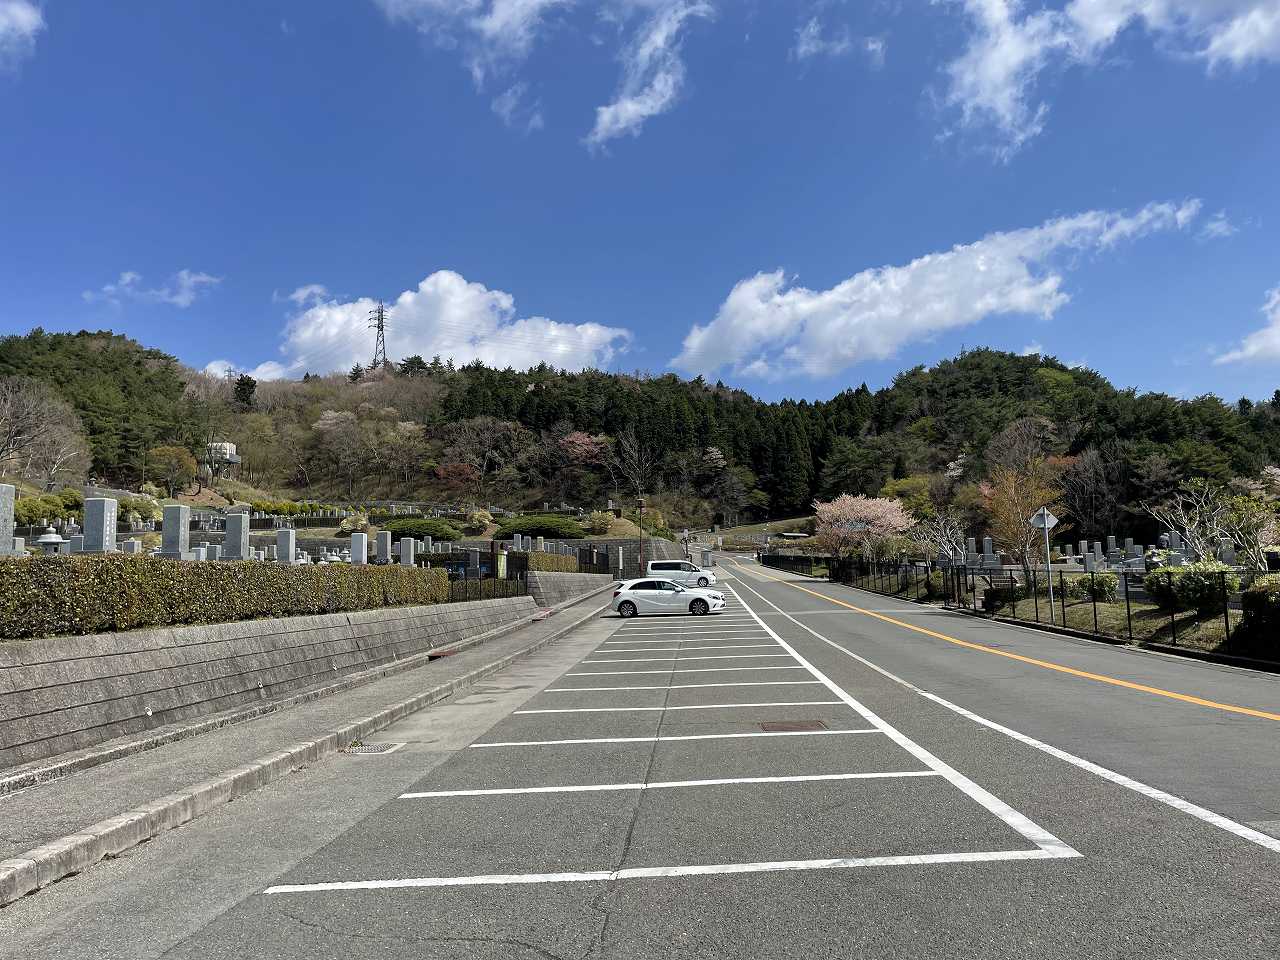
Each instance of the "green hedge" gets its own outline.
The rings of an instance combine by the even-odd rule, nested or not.
[[[393,541],[397,541],[403,537],[412,537],[420,541],[429,535],[436,542],[454,542],[462,539],[462,533],[457,527],[436,518],[402,518],[388,521],[380,526],[380,530],[392,532]]]
[[[1280,627],[1280,574],[1266,574],[1257,577],[1241,594],[1241,603],[1243,611],[1243,620],[1242,627],[1249,633],[1269,633],[1274,640],[1277,627]]]
[[[527,536],[561,539],[582,539],[585,535],[583,528],[578,522],[569,517],[561,515],[533,514],[505,518],[499,525],[493,538],[501,540],[510,540],[516,533]]]
[[[446,602],[450,596],[446,571],[390,566],[301,565],[293,566],[254,562],[187,562],[132,555],[83,555],[0,560],[0,640],[124,630],[142,627],[221,622]]]
[[[1144,589],[1151,600],[1165,609],[1188,608],[1203,614],[1221,613],[1223,606],[1223,589],[1229,595],[1240,590],[1240,579],[1228,566],[1216,561],[1200,561],[1179,567],[1160,567],[1149,572],[1144,579]]]
[[[528,553],[528,570],[536,572],[562,572],[577,573],[579,569],[576,557],[551,553],[534,551]]]

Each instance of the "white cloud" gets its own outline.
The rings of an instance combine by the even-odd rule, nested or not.
[[[31,0],[0,0],[0,72],[15,71],[22,61],[33,55],[37,36],[46,28],[40,7]]]
[[[330,296],[328,288],[324,284],[313,283],[300,286],[284,297],[273,296],[273,300],[278,300],[286,299],[299,306],[303,306],[324,301]]]
[[[863,48],[869,59],[873,69],[879,69],[883,67],[887,48],[886,40],[882,37],[864,37],[863,42]]]
[[[796,43],[792,50],[792,55],[800,61],[817,56],[839,56],[847,53],[854,47],[846,29],[829,37],[825,36],[821,22],[817,16],[812,16],[797,29]]]
[[[965,126],[992,126],[998,134],[995,152],[1006,159],[1043,130],[1049,108],[1034,94],[1041,73],[1053,65],[1094,65],[1126,28],[1138,24],[1162,41],[1162,46],[1204,61],[1210,69],[1224,64],[1238,68],[1256,61],[1280,61],[1280,2],[1276,0],[1071,0],[1064,8],[1030,8],[1016,0],[951,0],[961,4],[973,27],[965,51],[946,67],[949,83],[945,103],[958,109]]]
[[[632,338],[628,331],[595,323],[567,324],[540,317],[517,318],[513,296],[469,281],[453,271],[438,271],[425,278],[416,288],[401,293],[387,309],[387,347],[393,359],[416,354],[429,358],[437,354],[461,364],[477,359],[491,366],[525,368],[544,362],[563,369],[605,368]],[[249,372],[258,379],[274,379],[348,369],[358,362],[368,364],[373,346],[368,317],[378,301],[367,297],[347,301],[310,295],[297,301],[301,308],[289,321],[283,333],[282,360],[261,364]],[[205,370],[224,372],[233,367],[227,360],[215,360]],[[324,290],[318,284],[294,291]]]
[[[678,100],[685,77],[685,69],[680,50],[682,30],[691,18],[711,18],[715,12],[708,2],[662,2],[623,53],[623,78],[615,101],[597,108],[595,125],[584,141],[591,147],[599,147],[611,140],[624,135],[638,135],[646,120],[670,110]]]
[[[501,118],[507,127],[521,130],[527,133],[544,128],[541,99],[528,97],[528,83],[521,81],[512,85],[495,98],[490,105],[493,112]]]
[[[1199,233],[1199,237],[1205,240],[1226,238],[1238,232],[1238,228],[1228,220],[1225,210],[1221,210],[1212,216],[1204,225]]]
[[[816,291],[797,285],[780,270],[751,276],[735,285],[710,324],[693,326],[672,366],[689,373],[712,374],[726,366],[740,374],[776,377],[784,375],[829,376],[865,360],[890,358],[901,346],[995,316],[1014,314],[1050,318],[1069,301],[1059,260],[1063,254],[1109,250],[1119,243],[1164,231],[1185,229],[1199,209],[1199,200],[1151,204],[1131,215],[1113,211],[1091,211],[1018,230],[991,234],[977,241],[920,257],[905,265],[866,269],[829,289]]]
[[[86,290],[80,295],[85,302],[106,302],[118,306],[125,300],[165,303],[184,309],[191,306],[204,290],[220,283],[222,278],[205,273],[182,269],[173,276],[166,285],[156,288],[145,288],[141,287],[142,275],[133,271],[122,272],[116,282],[106,284],[97,291]]]
[[[1020,352],[1020,356],[1042,356],[1044,352],[1043,345],[1038,342],[1033,342],[1022,348]]]
[[[1265,301],[1260,311],[1266,319],[1266,323],[1262,328],[1251,333],[1244,338],[1238,348],[1214,358],[1214,364],[1222,364],[1245,361],[1264,360],[1280,360],[1280,284],[1267,292]]]

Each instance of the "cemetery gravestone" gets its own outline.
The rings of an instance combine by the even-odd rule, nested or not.
[[[133,539],[123,541],[122,546],[123,553],[134,555],[141,554],[143,545],[141,541]]]
[[[415,562],[415,552],[416,546],[414,538],[406,537],[399,540],[400,558],[401,565],[413,566]]]
[[[14,556],[17,552],[14,531],[15,527],[14,516],[16,497],[16,489],[14,485],[0,483],[0,556]]]
[[[78,534],[69,537],[69,552],[72,554],[84,553],[84,536]]]
[[[377,559],[383,562],[390,562],[392,551],[392,537],[389,531],[378,532],[376,539],[376,553]]]
[[[249,537],[250,521],[248,515],[243,513],[234,513],[227,516],[227,528],[225,540],[225,560],[241,560],[250,558]]]
[[[105,498],[87,498],[84,503],[85,531],[83,546],[84,552],[95,553],[116,553],[116,541],[118,504],[115,499]]]
[[[176,559],[188,559],[189,551],[189,538],[190,508],[185,505],[168,505],[163,508],[162,536],[163,540],[161,555]]]
[[[368,535],[364,533],[352,533],[350,543],[350,563],[354,565],[365,565],[367,561]]]
[[[296,561],[296,530],[289,528],[277,530],[276,555],[276,562],[292,566]]]

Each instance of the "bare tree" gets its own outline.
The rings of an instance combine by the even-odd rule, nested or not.
[[[932,517],[919,521],[907,534],[927,554],[940,554],[952,559],[962,559],[965,554],[965,525],[958,515],[945,510]]]
[[[26,466],[23,472],[29,477],[37,480],[44,491],[52,491],[59,481],[78,481],[83,479],[87,472],[91,461],[89,447],[78,417],[67,407],[65,418],[56,418],[25,451]]]
[[[628,426],[618,434],[617,441],[610,458],[614,467],[635,491],[637,497],[642,496],[652,481],[656,462],[654,455],[650,448],[640,441],[633,427]]]
[[[1179,533],[1190,551],[1199,559],[1214,558],[1221,540],[1230,536],[1226,523],[1230,509],[1229,499],[1222,489],[1203,479],[1194,479],[1180,487],[1170,499],[1162,504],[1143,503],[1143,509],[1165,528]]]
[[[1028,465],[1044,459],[1052,453],[1058,441],[1053,423],[1044,417],[1025,417],[1013,421],[987,443],[985,458],[990,470],[999,467],[1015,471],[1027,470]]]
[[[72,408],[45,384],[27,377],[2,377],[0,381],[0,473],[11,467],[20,468],[26,464],[32,450],[52,435],[81,430],[79,420]]]
[[[1061,474],[1062,500],[1076,527],[1082,535],[1090,539],[1099,539],[1112,528],[1119,516],[1121,505],[1119,468],[1110,463],[1094,448],[1089,448],[1071,462]]]

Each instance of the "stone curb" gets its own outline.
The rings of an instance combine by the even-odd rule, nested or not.
[[[0,863],[0,907],[7,904],[165,832],[342,749],[400,719],[444,699],[552,643],[598,615],[606,607],[602,604],[531,644],[429,690],[311,740],[254,761],[92,825],[72,835],[65,836]],[[556,612],[583,602],[610,588],[612,584],[553,608]],[[478,637],[464,643],[470,647],[482,641]]]
[[[359,672],[320,687],[295,693],[283,698],[217,715],[189,724],[183,724],[123,743],[101,749],[93,748],[49,764],[28,767],[10,775],[0,775],[0,796],[63,777],[70,774],[227,726],[270,714],[343,692],[373,681],[423,666],[446,650],[455,652],[501,637],[531,622],[522,617],[472,637]],[[593,594],[586,594],[563,602],[557,609],[568,607]],[[544,612],[535,606],[539,614]]]

